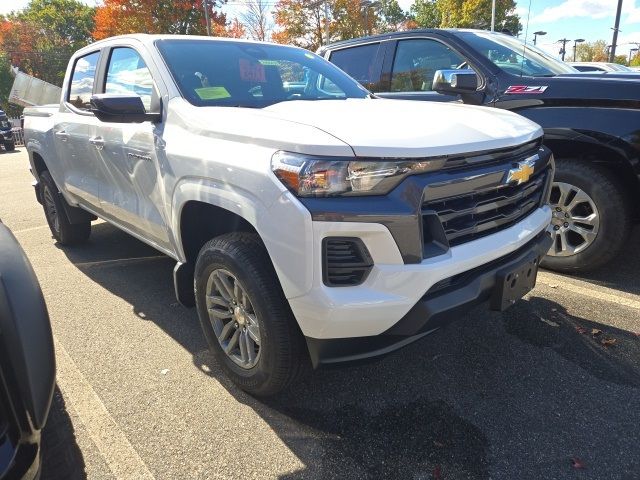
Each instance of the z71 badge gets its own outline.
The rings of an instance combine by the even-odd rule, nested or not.
[[[549,86],[529,86],[521,85],[519,86],[510,86],[506,89],[505,94],[540,94],[544,92]]]

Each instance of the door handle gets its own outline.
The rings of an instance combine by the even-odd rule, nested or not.
[[[69,136],[69,135],[66,131],[62,130],[55,132],[56,138],[57,136],[60,140],[61,141],[65,142],[68,140]]]
[[[97,150],[102,150],[104,147],[105,142],[103,138],[99,136],[95,137],[93,137],[89,139],[89,143],[95,146]]]

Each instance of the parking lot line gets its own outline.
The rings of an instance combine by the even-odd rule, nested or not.
[[[44,224],[46,225],[42,225],[34,227],[27,228],[19,230],[14,230],[13,233],[14,235],[24,233],[42,229],[47,228],[49,228],[48,224]]]
[[[538,277],[538,281],[543,284],[552,287],[570,291],[570,292],[596,299],[640,310],[640,301],[620,295],[617,290],[612,289],[598,285],[596,285],[573,278],[569,282],[566,278],[547,272],[539,272]]]
[[[153,475],[108,411],[98,396],[61,343],[54,338],[55,344],[57,364],[57,382],[65,397],[68,401],[67,405],[74,410],[86,429],[91,439],[103,457],[107,465],[117,479],[141,480],[154,479]]]

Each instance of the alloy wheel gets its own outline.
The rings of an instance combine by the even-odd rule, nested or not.
[[[210,321],[221,348],[230,359],[243,369],[249,369],[255,366],[259,359],[261,350],[260,346],[261,340],[259,323],[255,311],[243,285],[233,274],[223,269],[217,269],[212,271],[207,281],[206,290],[206,305]]]
[[[554,240],[547,255],[555,257],[565,257],[575,255],[589,247],[595,240],[599,230],[600,218],[598,210],[594,202],[588,194],[576,186],[562,182],[553,182],[550,198],[550,205],[552,212],[551,230]]]

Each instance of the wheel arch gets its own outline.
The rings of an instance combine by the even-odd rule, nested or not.
[[[625,197],[633,204],[635,220],[640,219],[640,178],[634,168],[625,148],[617,142],[608,143],[596,142],[591,137],[579,138],[567,138],[553,136],[545,138],[545,145],[550,148],[557,160],[565,158],[576,158],[586,162],[591,162],[605,168],[612,173],[624,188]]]

